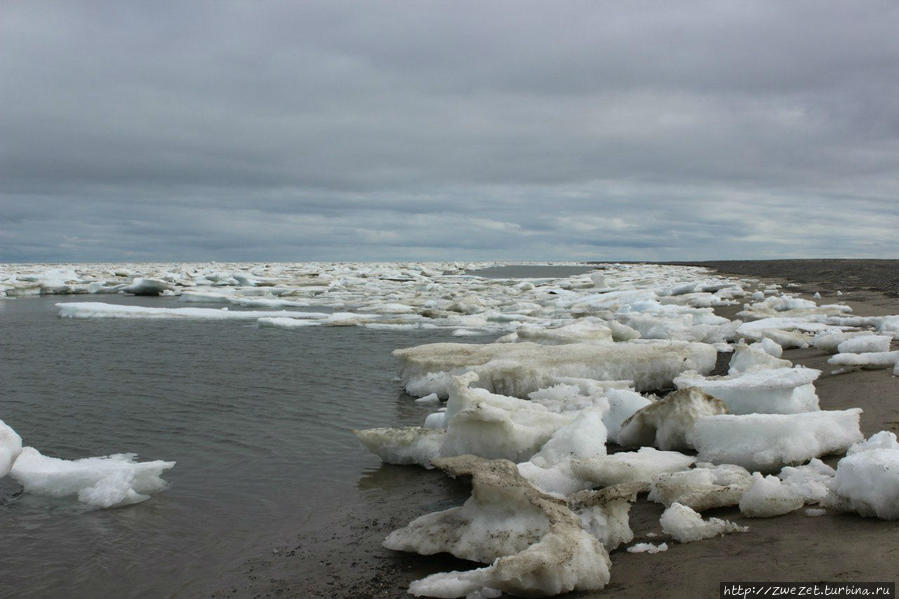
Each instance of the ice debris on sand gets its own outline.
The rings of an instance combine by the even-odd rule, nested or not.
[[[667,551],[668,547],[667,543],[653,544],[654,543],[637,543],[627,548],[627,552],[632,553],[648,553],[652,554]]]
[[[662,504],[667,507],[678,502],[698,512],[711,509],[737,505],[745,492],[752,483],[752,475],[744,468],[732,464],[716,465],[708,463],[698,463],[695,468],[674,472],[656,474],[651,480],[648,499]]]
[[[700,514],[690,508],[679,503],[674,503],[661,514],[660,522],[663,531],[680,543],[687,543],[735,532],[747,532],[749,528],[735,523],[717,518],[711,518],[707,520],[703,520]]]
[[[863,516],[891,520],[899,520],[899,446],[895,433],[888,431],[881,431],[865,441],[854,445],[847,450],[847,455],[838,462],[835,475],[830,487],[833,493],[830,502],[832,507],[848,511],[854,511]]]
[[[464,597],[473,593],[499,591],[517,595],[552,595],[575,590],[599,590],[609,582],[611,563],[606,549],[600,541],[581,527],[581,520],[565,501],[538,491],[518,474],[514,463],[503,460],[490,461],[471,456],[435,459],[434,464],[453,476],[472,475],[472,497],[463,506],[422,517],[388,536],[385,544],[388,548],[416,551],[427,554],[448,551],[458,556],[491,564],[475,570],[438,573],[413,582],[408,591],[417,596]]]

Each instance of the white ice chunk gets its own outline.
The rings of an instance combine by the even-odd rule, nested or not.
[[[803,498],[805,503],[820,503],[826,499],[829,493],[829,488],[835,473],[834,469],[815,457],[806,465],[795,467],[788,466],[783,468],[778,476],[794,493]]]
[[[767,338],[763,338],[763,339],[756,343],[751,345],[759,347],[767,353],[777,358],[782,358],[783,349],[781,346],[772,340]]]
[[[788,368],[793,365],[789,360],[781,359],[774,354],[782,353],[782,347],[767,337],[760,342],[749,345],[741,343],[736,345],[729,364],[729,374],[739,374],[752,371],[768,369]],[[777,349],[770,349],[770,345]]]
[[[895,433],[888,431],[881,431],[866,441],[855,444],[847,451],[847,455],[837,463],[836,473],[830,486],[833,495],[827,503],[838,509],[855,511],[864,517],[876,517],[888,520],[899,520],[899,446]]]
[[[132,283],[122,289],[123,291],[134,295],[149,296],[156,296],[166,291],[172,290],[172,285],[168,282],[157,279],[147,278],[135,278]]]
[[[637,543],[627,548],[627,552],[632,553],[648,553],[652,554],[667,551],[668,547],[667,543],[654,544],[652,543]]]
[[[498,393],[523,397],[533,391],[553,385],[562,377],[590,378],[600,380],[633,380],[637,390],[650,390],[666,387],[679,372],[692,369],[708,373],[714,368],[717,353],[712,345],[672,341],[576,344],[548,346],[528,342],[481,344],[435,343],[393,351],[400,363],[400,375],[408,391],[413,394],[437,393],[443,397],[448,393],[449,375],[471,370],[479,374],[479,386]]]
[[[589,458],[606,455],[606,430],[603,420],[604,410],[596,409],[586,409],[578,413],[574,421],[556,430],[550,438],[530,460],[535,464],[542,467],[547,467],[572,458]]]
[[[555,413],[537,403],[508,396],[491,393],[484,389],[473,389],[468,386],[477,380],[477,374],[472,372],[453,378],[447,405],[447,435],[441,450],[441,456],[451,456],[471,454],[487,458],[506,458],[518,462],[527,460],[543,446],[558,429],[572,422],[577,413]],[[605,440],[604,426],[600,433]]]
[[[720,377],[704,377],[690,373],[679,375],[674,381],[678,388],[696,387],[721,400],[727,405],[728,411],[734,414],[767,413],[794,413],[815,411],[819,409],[819,401],[813,383],[822,374],[819,370],[801,367],[753,370],[739,374]]]
[[[94,507],[105,508],[131,504],[149,499],[149,494],[163,490],[168,485],[161,477],[162,472],[173,467],[175,462],[156,461],[148,462],[135,462],[135,454],[116,454],[105,457],[95,457],[73,460],[67,460],[45,456],[32,447],[25,447],[13,465],[10,475],[24,487],[25,492],[54,497],[77,496],[80,501]]]
[[[612,330],[602,322],[584,319],[567,325],[551,328],[545,328],[533,325],[524,325],[518,328],[516,332],[519,341],[530,341],[542,344],[553,345],[576,343],[603,343],[612,342]]]
[[[880,449],[899,450],[899,443],[896,434],[890,431],[880,431],[866,440],[853,444],[847,451],[847,455],[869,451],[875,449]]]
[[[714,465],[703,463],[693,469],[670,473],[661,473],[652,478],[648,499],[669,506],[676,502],[687,506],[699,512],[710,509],[737,505],[746,489],[752,484],[752,477],[748,471],[742,467],[730,464]]]
[[[892,337],[887,335],[865,335],[861,336],[855,336],[840,343],[837,348],[839,353],[856,353],[879,352],[889,352]]]
[[[461,597],[498,590],[515,595],[538,596],[552,595],[575,590],[591,591],[603,588],[609,581],[611,564],[606,550],[598,540],[582,528],[580,518],[561,500],[540,492],[520,477],[514,464],[504,460],[487,461],[470,456],[436,459],[434,463],[452,476],[473,475],[472,497],[461,507],[422,517],[389,536],[385,543],[388,548],[417,551],[426,554],[448,551],[465,558],[491,563],[486,567],[470,571],[438,573],[412,583],[408,591],[416,596]]]
[[[811,343],[813,347],[829,353],[836,353],[840,344],[854,337],[865,335],[865,333],[858,331],[851,331],[847,332],[841,331],[823,331],[816,334],[812,339]]]
[[[16,459],[22,451],[22,439],[13,429],[0,420],[0,479],[8,474]]]
[[[418,464],[430,469],[432,458],[438,456],[446,435],[446,431],[442,429],[432,429],[421,427],[408,427],[404,428],[377,428],[352,431],[366,448],[381,458],[385,463],[396,464]]]
[[[606,430],[602,419],[605,409],[589,408],[579,412],[575,420],[569,424],[559,428],[543,446],[529,461],[518,464],[519,473],[538,488],[546,492],[567,495],[590,486],[586,481],[575,476],[572,472],[570,466],[572,459],[602,456],[606,455]]]
[[[747,532],[748,528],[729,521],[716,518],[711,518],[707,520],[703,520],[700,514],[690,508],[679,503],[673,503],[662,514],[660,520],[663,531],[671,536],[680,543],[692,542],[734,532]]]
[[[624,446],[640,447],[653,445],[661,449],[689,449],[693,447],[688,439],[697,419],[710,415],[727,413],[727,408],[723,402],[695,388],[683,388],[660,400],[640,409],[622,423],[618,435],[618,443]]]
[[[764,476],[757,472],[753,474],[753,483],[740,499],[739,506],[742,514],[748,517],[770,517],[779,516],[801,508],[805,503],[804,498],[799,495],[791,488],[782,482],[778,477],[770,475]]]
[[[440,399],[436,393],[433,393],[422,397],[414,399],[414,403],[424,405],[436,405],[440,403]]]
[[[60,317],[79,318],[128,318],[151,319],[186,319],[209,320],[256,320],[269,317],[286,317],[298,319],[325,319],[330,317],[327,313],[278,311],[273,312],[259,311],[250,311],[204,308],[161,308],[131,305],[108,304],[99,302],[70,302],[56,304]]]
[[[440,411],[428,415],[425,419],[423,426],[424,428],[437,429],[442,429],[446,428],[446,415],[445,411]]]
[[[567,501],[570,509],[577,514],[580,519],[582,528],[598,539],[607,550],[613,550],[623,543],[627,543],[633,540],[633,533],[629,524],[629,514],[632,503],[636,501],[638,493],[643,490],[644,485],[631,483],[611,486],[597,491],[583,490],[569,495]]]
[[[828,358],[828,364],[843,367],[844,371],[858,368],[867,369],[880,369],[894,367],[894,365],[899,364],[899,350],[888,352],[852,353],[839,353]]]
[[[824,411],[790,414],[774,414],[718,415],[703,417],[697,421],[691,435],[691,440],[699,454],[701,460],[717,463],[729,463],[764,472],[776,471],[785,465],[804,463],[813,458],[831,453],[843,451],[862,438],[859,428],[860,408],[838,411]]]
[[[609,407],[603,418],[607,431],[609,441],[621,444],[619,440],[619,432],[623,423],[639,410],[652,404],[652,401],[634,391],[626,389],[611,389],[605,394]]]
[[[288,329],[301,328],[313,326],[321,326],[322,320],[314,320],[295,318],[276,317],[278,318],[259,318],[256,325],[262,328],[277,328]]]
[[[574,475],[600,486],[608,486],[629,482],[643,482],[648,484],[656,474],[667,472],[674,472],[687,469],[695,462],[695,458],[675,451],[660,451],[650,447],[643,447],[635,452],[621,452],[609,455],[590,458],[573,460],[571,468]]]

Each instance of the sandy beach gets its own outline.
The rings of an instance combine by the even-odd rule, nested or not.
[[[704,513],[749,525],[750,531],[689,544],[669,543],[669,551],[655,554],[631,554],[620,548],[612,553],[612,582],[600,593],[571,593],[570,598],[718,597],[721,581],[895,581],[899,572],[899,523],[830,512],[813,518],[801,510],[774,519],[751,519],[742,517],[737,507]],[[469,495],[465,481],[453,481],[439,473],[420,471],[411,481],[401,467],[386,465],[357,484],[373,489],[371,511],[340,522],[277,553],[246,563],[243,578],[228,582],[215,597],[260,597],[403,598],[410,581],[430,573],[475,566],[448,556],[423,557],[392,552],[379,545],[386,535],[418,515],[460,503]],[[802,260],[691,263],[712,268],[726,274],[775,281],[805,299],[820,292],[819,303],[847,303],[857,315],[899,314],[899,260]],[[824,371],[816,386],[822,409],[863,408],[862,432],[867,436],[882,430],[899,431],[899,380],[888,370],[858,371],[834,376],[826,362],[828,355],[816,349],[788,350],[783,356],[796,363]],[[630,512],[635,541],[657,542],[663,539],[658,521],[663,506],[640,499]],[[379,498],[378,488],[392,490],[390,497],[403,496],[402,502]],[[739,308],[727,307],[720,314],[731,317]],[[825,459],[834,466],[838,457]]]

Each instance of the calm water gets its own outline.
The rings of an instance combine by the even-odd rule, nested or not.
[[[341,512],[365,508],[365,490],[358,488],[360,479],[380,467],[380,461],[360,447],[350,428],[419,423],[429,409],[418,407],[399,390],[391,349],[450,338],[447,333],[373,331],[355,327],[315,327],[292,330],[261,329],[249,323],[58,319],[54,304],[71,298],[0,300],[0,381],[0,417],[41,453],[68,459],[128,451],[147,459],[176,460],[178,465],[164,475],[172,487],[141,504],[121,509],[84,511],[75,500],[58,500],[18,494],[20,487],[9,478],[0,481],[0,597],[192,597],[205,595],[249,558],[291,541],[304,530],[320,527]],[[173,299],[112,296],[101,301],[162,306],[178,306]]]
[[[227,581],[239,579],[247,561],[265,555],[350,514],[371,512],[373,505],[405,500],[399,494],[418,479],[398,483],[396,476],[419,477],[423,471],[381,466],[380,460],[361,448],[350,429],[418,424],[431,409],[416,406],[395,381],[394,348],[453,339],[448,331],[376,331],[355,327],[312,327],[289,330],[256,327],[254,323],[153,320],[78,320],[57,318],[56,302],[93,300],[165,307],[184,306],[172,298],[88,297],[80,296],[0,300],[0,417],[43,454],[67,459],[134,451],[143,459],[175,460],[178,464],[164,475],[171,487],[138,505],[117,509],[88,511],[73,499],[51,499],[21,494],[19,485],[8,478],[0,480],[0,597],[200,597],[220,592]],[[528,267],[484,274],[527,277],[564,276],[580,272]],[[487,342],[493,337],[468,337],[465,342]]]

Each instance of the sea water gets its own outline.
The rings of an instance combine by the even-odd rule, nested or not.
[[[290,546],[351,514],[365,514],[373,502],[401,501],[402,484],[414,485],[422,470],[386,466],[359,445],[350,429],[420,424],[433,407],[416,405],[397,383],[392,349],[439,341],[457,341],[448,330],[389,331],[352,327],[315,327],[286,330],[256,327],[255,323],[158,320],[60,319],[55,304],[81,298],[57,297],[0,300],[0,417],[42,454],[69,459],[136,451],[143,460],[175,460],[178,465],[163,475],[171,487],[143,503],[119,509],[91,510],[73,500],[26,495],[12,478],[0,479],[0,597],[199,597],[218,593],[246,574],[248,561]],[[101,301],[162,307],[182,307],[175,298],[143,298],[105,295]],[[550,268],[536,271],[500,270],[489,275],[514,277],[569,276]],[[492,336],[466,338],[466,342],[487,342]]]

